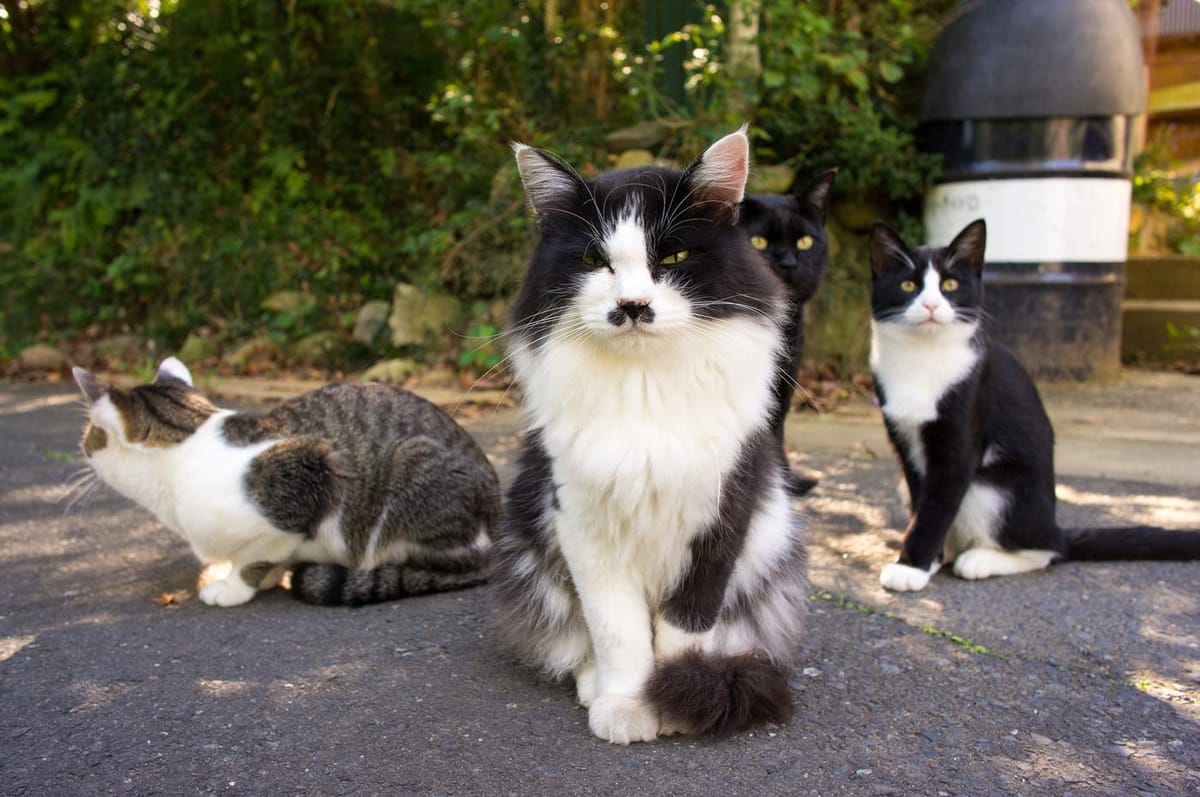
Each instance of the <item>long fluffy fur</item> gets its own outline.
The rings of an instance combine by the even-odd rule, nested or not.
[[[750,721],[786,716],[791,693],[769,688],[766,667],[782,671],[793,662],[804,617],[805,567],[801,524],[789,504],[775,442],[767,429],[774,380],[782,352],[783,288],[734,225],[745,175],[745,140],[737,134],[710,147],[711,169],[702,161],[681,173],[655,168],[610,174],[586,183],[554,157],[518,147],[518,164],[543,235],[513,306],[509,340],[514,370],[523,388],[530,432],[496,537],[495,593],[499,630],[525,657],[554,676],[573,675],[595,735],[617,743],[648,740],[663,731],[732,732]],[[677,688],[737,675],[739,685],[716,710],[726,720],[675,723]]]
[[[792,716],[793,706],[786,672],[769,660],[757,655],[715,656],[693,651],[658,665],[646,688],[646,696],[659,712],[665,726],[690,734],[728,736],[765,723],[785,724]]]

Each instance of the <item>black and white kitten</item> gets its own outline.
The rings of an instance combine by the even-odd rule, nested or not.
[[[748,195],[742,202],[739,226],[785,284],[788,300],[788,312],[785,333],[787,347],[785,368],[777,377],[774,390],[776,404],[772,413],[771,428],[782,448],[786,416],[791,406],[803,357],[804,337],[804,306],[816,292],[828,259],[828,238],[825,227],[834,182],[838,169],[825,170],[810,186],[797,181],[786,195]],[[818,483],[814,479],[799,478],[788,467],[785,472],[789,490],[795,496],[805,495]]]
[[[527,658],[554,676],[572,675],[593,734],[616,743],[652,740],[661,733],[733,733],[758,722],[785,720],[792,707],[786,678],[798,646],[806,601],[806,572],[801,523],[790,504],[769,423],[786,309],[782,286],[735,225],[748,171],[748,140],[742,130],[719,140],[682,172],[663,168],[629,169],[586,180],[547,152],[516,145],[520,174],[542,235],[512,308],[509,335],[516,376],[523,388],[529,427],[525,450],[496,535],[496,600],[501,632]]]
[[[946,248],[908,247],[894,231],[879,222],[870,231],[870,257],[873,276],[871,368],[888,435],[900,459],[910,497],[912,513],[898,560],[882,569],[881,583],[896,591],[920,591],[942,564],[952,562],[955,574],[968,580],[1037,570],[1066,559],[1200,559],[1200,532],[1163,530],[1151,527],[1069,530],[1056,525],[1053,459],[1054,432],[1032,380],[1009,350],[987,337],[981,306],[986,225],[979,219],[965,227]]]
[[[87,402],[89,417],[81,447],[88,464],[104,482],[148,510],[189,543],[211,578],[198,595],[209,606],[235,606],[249,601],[259,589],[272,587],[290,567],[293,596],[310,603],[353,605],[475,585],[485,581],[491,531],[500,514],[500,491],[493,467],[470,435],[434,405],[400,388],[365,383],[333,384],[292,399],[262,415],[218,409],[194,388],[190,371],[173,356],[162,363],[152,384],[122,390],[106,384],[81,367],[73,372]]]

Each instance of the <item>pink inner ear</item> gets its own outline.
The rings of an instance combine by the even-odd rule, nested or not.
[[[748,140],[742,130],[724,137],[712,145],[704,154],[694,174],[694,180],[699,193],[703,199],[734,205],[742,201],[749,170],[749,153]]]

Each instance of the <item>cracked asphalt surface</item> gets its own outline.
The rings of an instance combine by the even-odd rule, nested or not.
[[[719,741],[676,738],[621,749],[593,739],[568,687],[541,680],[500,648],[488,622],[488,587],[357,609],[310,608],[275,590],[237,609],[210,609],[194,597],[198,567],[185,545],[136,507],[107,490],[95,491],[67,512],[82,412],[67,386],[0,384],[0,793],[7,795],[609,795],[1180,795],[1200,793],[1200,563],[1066,564],[1040,573],[970,584],[939,573],[923,593],[893,596],[878,585],[878,571],[897,551],[904,518],[897,495],[898,472],[875,409],[861,400],[828,415],[794,414],[788,429],[796,466],[820,474],[820,487],[799,504],[809,517],[813,608],[802,663],[792,680],[799,708],[791,723]],[[1060,523],[1069,526],[1147,522],[1175,528],[1200,528],[1200,378],[1130,371],[1117,386],[1051,387],[1045,392],[1059,438]],[[515,409],[466,412],[460,420],[481,440],[507,481],[521,435]],[[255,383],[221,384],[227,407],[256,400]]]

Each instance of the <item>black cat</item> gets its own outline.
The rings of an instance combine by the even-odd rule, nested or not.
[[[987,337],[981,305],[986,225],[979,219],[965,227],[946,248],[908,247],[893,230],[878,222],[870,233],[870,258],[873,276],[871,368],[888,435],[899,457],[909,491],[912,514],[898,560],[882,569],[881,582],[886,588],[901,591],[922,590],[942,563],[952,563],[955,574],[969,580],[1036,570],[1063,560],[1188,560],[1200,558],[1200,531],[1172,531],[1146,526],[1080,530],[1060,529],[1055,519],[1054,433],[1033,381],[1010,351]]]
[[[785,284],[789,303],[785,332],[787,343],[786,361],[774,385],[775,404],[771,418],[771,429],[782,447],[784,440],[784,426],[797,384],[796,380],[802,361],[804,338],[804,305],[815,294],[828,258],[828,239],[825,227],[832,190],[837,168],[823,172],[811,185],[796,181],[786,195],[749,195],[742,201],[738,226],[746,233],[755,249],[760,252]],[[787,488],[794,497],[804,495],[817,485],[817,480],[798,477],[786,467]]]

